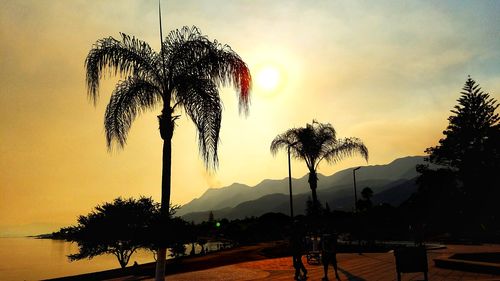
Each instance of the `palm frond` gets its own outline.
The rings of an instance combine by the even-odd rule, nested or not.
[[[113,141],[116,141],[120,148],[126,144],[126,139],[132,123],[136,116],[146,110],[152,108],[163,100],[158,87],[138,77],[130,77],[129,79],[119,82],[115,89],[107,106],[105,114],[104,122],[108,149],[111,149]]]
[[[211,80],[200,78],[197,76],[182,76],[174,80],[175,90],[174,100],[183,107],[186,112],[195,124],[197,130],[199,149],[205,164],[208,169],[216,169],[218,166],[218,152],[219,134],[221,125],[222,111],[222,105],[216,85]]]
[[[363,157],[368,162],[368,150],[367,148],[360,139],[352,137],[353,138],[346,138],[338,140],[330,146],[329,150],[324,154],[324,158],[330,163],[336,163],[345,158],[353,156],[356,154],[358,154]]]
[[[214,45],[218,46],[219,57],[222,61],[215,65],[219,66],[213,71],[214,76],[220,81],[222,85],[227,86],[232,84],[239,93],[238,97],[240,113],[247,115],[250,103],[250,94],[252,82],[251,72],[245,62],[227,45],[221,47],[215,40]]]
[[[226,86],[233,85],[238,92],[238,96],[240,112],[247,114],[250,101],[250,93],[252,81],[250,71],[245,63],[229,46],[220,44],[216,41],[212,42],[206,37],[202,35],[196,27],[191,28],[185,27],[180,30],[177,30],[170,33],[163,44],[162,49],[168,67],[169,77],[186,76],[191,76],[195,75],[202,78],[211,80],[218,86]]]
[[[315,127],[314,121],[313,124],[306,124],[306,127],[298,129],[297,136],[299,144],[298,147],[299,158],[304,159],[309,169],[310,168],[314,167],[318,159],[320,159],[323,145],[323,140],[318,137],[317,131]]]
[[[95,104],[99,96],[99,84],[101,78],[107,73],[106,70],[111,74],[120,74],[126,76],[131,75],[144,78],[148,77],[152,80],[161,81],[160,75],[161,70],[158,66],[159,59],[156,54],[147,43],[125,34],[121,34],[121,41],[117,40],[112,37],[105,38],[98,40],[90,51],[85,61],[87,92],[90,99]]]
[[[290,129],[283,133],[275,137],[272,142],[270,148],[270,150],[273,156],[276,155],[279,150],[284,149],[288,149],[288,147],[291,147],[291,154],[294,146],[297,144],[296,129],[295,128],[291,129]]]
[[[270,149],[272,154],[274,155],[281,149],[288,149],[290,146],[290,154],[293,158],[305,161],[308,168],[313,167],[314,159],[310,154],[309,139],[305,136],[307,132],[306,128],[292,128],[283,133],[279,135],[272,141]]]
[[[312,131],[313,129],[315,135],[315,139],[317,143],[323,145],[327,144],[336,140],[336,132],[332,125],[329,123],[321,123],[315,120],[313,120],[312,127]]]
[[[358,138],[349,138],[337,140],[336,136],[336,132],[332,125],[328,123],[321,123],[314,120],[311,124],[307,123],[305,127],[291,129],[279,135],[272,141],[270,149],[272,154],[276,154],[278,150],[286,148],[293,143],[290,150],[292,157],[305,161],[308,168],[313,173],[321,161],[326,158],[328,162],[334,163],[344,158],[358,153],[367,160],[368,158],[368,151],[365,145]]]
[[[163,43],[163,47],[162,51],[166,52],[167,57],[172,54],[171,52],[175,50],[179,46],[189,41],[193,41],[204,38],[208,40],[206,36],[202,35],[199,29],[195,26],[190,27],[184,26],[180,29],[173,30],[168,34]]]

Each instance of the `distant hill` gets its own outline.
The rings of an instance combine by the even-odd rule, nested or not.
[[[289,214],[289,195],[276,193],[264,196],[254,200],[244,202],[232,208],[216,209],[212,210],[215,219],[220,219],[225,218],[231,220],[254,216],[257,217],[269,212]],[[411,194],[417,190],[415,179],[411,179],[386,183],[371,181],[362,181],[361,184],[365,183],[376,184],[371,186],[376,191],[372,200],[374,204],[387,203],[397,206],[407,199]],[[336,188],[326,189],[318,193],[318,197],[323,205],[327,201],[331,209],[349,211],[353,209],[354,203],[353,186],[343,187],[338,191]],[[296,215],[305,213],[307,199],[311,195],[308,193],[304,193],[293,196],[294,206],[294,214]],[[183,215],[182,218],[188,221],[192,221],[199,223],[208,219],[210,211],[202,211],[200,212],[194,212]]]
[[[362,166],[356,173],[357,180],[370,180],[393,181],[404,179],[406,180],[411,179],[417,176],[417,173],[415,167],[419,164],[424,164],[424,156],[409,156],[407,157],[399,158],[385,165],[380,165]],[[329,188],[335,185],[353,185],[353,179],[352,168],[348,168],[325,178],[322,180],[327,182],[327,183],[318,187],[318,189]]]
[[[199,198],[193,200],[180,208],[176,214],[189,221],[207,220],[209,211],[213,211],[215,217],[220,218],[224,217],[229,219],[242,218],[246,216],[256,216],[268,212],[278,212],[289,213],[288,196],[288,180],[286,178],[279,180],[264,180],[254,187],[242,184],[236,183],[226,187],[214,189],[209,189]],[[400,199],[417,189],[412,179],[418,176],[414,166],[424,163],[424,156],[415,156],[396,159],[389,164],[383,165],[364,166],[356,172],[357,178],[358,192],[367,185],[374,190],[375,194],[373,199],[375,203],[385,200],[392,204],[398,204],[406,198]],[[353,204],[352,167],[338,172],[330,176],[319,175],[318,190],[318,196],[322,202],[327,201],[332,209],[351,209]],[[311,194],[307,180],[307,174],[301,178],[292,180],[296,213],[304,212],[306,198]]]

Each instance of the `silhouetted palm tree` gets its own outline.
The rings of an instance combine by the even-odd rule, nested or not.
[[[216,41],[211,41],[196,28],[184,28],[170,32],[163,42],[159,53],[155,52],[147,43],[122,33],[120,40],[110,37],[98,40],[89,53],[85,61],[88,96],[95,104],[99,97],[99,81],[107,74],[119,74],[125,78],[117,83],[105,112],[105,130],[108,149],[112,149],[114,142],[120,149],[126,144],[127,136],[132,123],[136,116],[149,109],[154,109],[161,104],[162,110],[158,117],[160,134],[163,141],[163,157],[161,211],[167,217],[170,200],[171,184],[171,140],[174,132],[175,122],[180,116],[174,114],[182,108],[196,125],[199,142],[199,150],[207,169],[216,169],[218,164],[218,148],[222,106],[219,93],[219,86],[233,85],[238,92],[240,113],[248,113],[251,78],[250,72],[246,64],[229,46],[220,44]],[[166,249],[160,249],[158,255],[157,274],[164,271]]]
[[[368,161],[368,150],[359,138],[352,138],[337,139],[335,130],[331,124],[324,124],[313,120],[312,124],[306,124],[306,127],[296,128],[292,128],[277,136],[271,143],[270,150],[274,154],[281,149],[290,149],[290,152],[294,158],[304,160],[309,170],[309,176],[308,180],[312,193],[313,204],[318,205],[316,189],[318,180],[316,170],[323,159],[332,164],[338,162],[344,158],[358,153]]]

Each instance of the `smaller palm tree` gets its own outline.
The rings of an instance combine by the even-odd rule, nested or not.
[[[289,150],[292,156],[305,162],[309,171],[309,176],[308,181],[312,194],[313,205],[318,205],[317,192],[316,193],[318,179],[316,171],[320,163],[324,160],[331,164],[335,164],[345,158],[358,154],[368,161],[368,150],[361,140],[353,137],[340,139],[337,139],[335,130],[331,124],[324,124],[313,120],[312,124],[306,124],[306,127],[297,128],[293,128],[275,137],[270,146],[271,153],[274,155],[281,149],[285,149]]]

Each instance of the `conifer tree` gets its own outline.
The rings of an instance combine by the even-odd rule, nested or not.
[[[426,152],[429,156],[428,161],[448,168],[455,173],[464,196],[465,208],[471,217],[470,218],[475,220],[479,218],[486,224],[481,223],[482,228],[487,224],[494,225],[493,221],[499,221],[500,208],[497,201],[500,195],[500,178],[497,173],[500,169],[500,116],[496,111],[499,106],[496,100],[482,90],[479,84],[469,76],[457,101],[459,103],[450,111],[454,114],[448,118],[449,124],[444,132],[444,138],[440,139],[438,146],[427,148]]]

